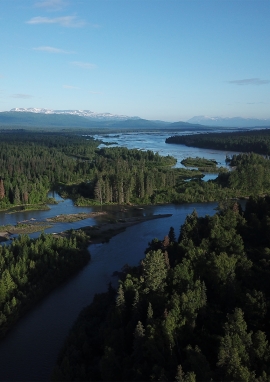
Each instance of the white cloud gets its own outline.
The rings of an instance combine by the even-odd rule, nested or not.
[[[63,88],[66,89],[80,90],[80,88],[75,86],[69,85],[63,85]]]
[[[253,85],[262,85],[269,84],[270,82],[270,80],[265,80],[258,78],[248,78],[250,79],[245,79],[237,80],[227,81],[228,83],[233,84],[240,86]]]
[[[39,47],[33,48],[33,50],[44,51],[49,53],[53,53],[68,54],[74,53],[75,52],[66,51],[62,49],[52,47],[48,46],[41,46]]]
[[[65,7],[67,4],[67,2],[63,0],[46,0],[42,1],[39,1],[34,4],[35,7],[42,8],[44,9],[56,11],[61,9]]]
[[[80,62],[76,61],[75,62],[71,62],[72,65],[75,66],[85,69],[95,69],[96,67],[96,65],[91,63],[84,62]]]
[[[33,17],[25,23],[34,25],[43,24],[57,24],[61,26],[68,27],[83,27],[86,23],[85,21],[80,19],[76,16],[65,16],[53,18],[46,17],[42,17],[38,16],[39,17]]]
[[[26,94],[15,94],[11,95],[12,98],[16,98],[25,99],[32,98],[33,96]]]

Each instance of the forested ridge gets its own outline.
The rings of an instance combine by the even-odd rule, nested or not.
[[[241,132],[219,133],[209,133],[189,135],[178,135],[172,136],[166,139],[166,143],[174,143],[203,148],[210,148],[220,150],[224,150],[244,152],[254,152],[260,154],[266,155],[270,155],[270,129],[263,129],[261,130],[257,130]]]
[[[198,217],[196,211],[189,215],[180,229],[171,227],[167,236],[162,240],[154,239],[146,250],[146,254],[139,266],[126,268],[117,291],[110,286],[107,293],[96,296],[92,304],[83,310],[73,328],[61,352],[52,377],[53,381],[83,381],[87,380],[120,381],[183,381],[187,382],[206,381],[232,381],[261,382],[270,381],[270,307],[270,197],[260,198],[251,198],[247,203],[244,214],[237,203],[225,205],[213,216]]]

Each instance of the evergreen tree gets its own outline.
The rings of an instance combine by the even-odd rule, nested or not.
[[[5,196],[5,191],[3,179],[1,177],[0,182],[0,200],[4,198]]]

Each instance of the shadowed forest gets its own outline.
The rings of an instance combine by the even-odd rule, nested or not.
[[[55,381],[96,380],[113,381],[128,380],[225,381],[270,381],[269,313],[270,239],[270,164],[268,154],[268,132],[225,134],[213,134],[167,138],[172,142],[243,151],[243,153],[225,158],[230,170],[218,167],[215,161],[202,158],[187,158],[182,162],[185,168],[174,168],[176,161],[172,156],[163,157],[150,151],[112,147],[98,148],[100,141],[70,132],[45,133],[18,131],[15,136],[10,130],[1,134],[0,151],[0,209],[8,211],[46,208],[47,194],[52,188],[79,206],[110,204],[134,204],[181,203],[219,201],[219,212],[212,217],[198,217],[195,210],[181,227],[168,227],[168,234],[165,238],[153,239],[145,250],[145,257],[138,267],[127,267],[124,271],[116,291],[109,284],[107,293],[96,296],[92,304],[81,313],[64,346],[52,376]],[[89,238],[77,231],[64,238],[43,234],[36,240],[22,235],[9,245],[0,247],[0,336],[4,336],[17,320],[40,299],[86,264],[91,259],[86,249]],[[203,172],[219,173],[215,180],[203,181]],[[236,200],[242,197],[248,200],[244,212]]]
[[[244,214],[237,202],[223,207],[212,217],[198,217],[195,210],[187,219],[180,229],[171,227],[164,240],[153,240],[146,250],[146,255],[139,266],[126,269],[116,291],[109,286],[107,293],[96,296],[92,304],[81,313],[64,346],[53,374],[53,381],[73,380],[132,381],[232,381],[253,381],[264,382],[270,380],[269,312],[270,270],[270,197],[248,200]]]

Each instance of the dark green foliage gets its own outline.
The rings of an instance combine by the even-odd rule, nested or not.
[[[228,173],[221,172],[215,180],[206,182],[199,179],[180,183],[175,188],[176,192],[175,201],[180,202],[191,202],[222,201],[229,199],[260,195],[270,192],[270,159],[254,153],[247,154],[239,154],[227,159],[233,169]]]
[[[68,184],[66,183],[77,182],[90,176],[89,167],[88,162],[92,159],[95,154],[95,150],[99,142],[70,134],[52,133],[39,133],[29,132],[14,135],[10,133],[1,133],[0,152],[0,176],[1,180],[0,189],[0,208],[7,208],[13,205],[28,204],[36,204],[46,201],[48,191],[53,187],[61,183]]]
[[[186,167],[197,167],[200,171],[207,172],[219,172],[220,170],[221,169],[217,167],[217,163],[215,160],[197,157],[195,158],[194,158],[189,157],[182,160],[181,163],[182,164]],[[223,171],[226,171],[226,169],[223,169]]]
[[[31,239],[27,236],[22,236],[15,240],[8,246],[0,246],[0,336],[1,338],[21,316],[26,311],[41,298],[79,269],[87,263],[90,257],[88,252],[84,246],[84,242],[76,238],[76,235],[69,238],[57,238],[52,235],[47,235],[43,234],[37,239]]]
[[[97,298],[88,309],[89,317],[81,316],[68,339],[53,375],[53,380],[112,380],[123,381],[130,380],[149,381],[153,380],[200,381],[230,381],[261,382],[270,380],[270,348],[269,344],[270,332],[269,315],[270,281],[270,246],[269,240],[270,218],[270,196],[259,199],[249,199],[244,215],[236,203],[224,204],[218,213],[212,217],[198,217],[195,211],[187,217],[186,222],[182,225],[178,244],[173,240],[153,240],[146,252],[146,256],[139,267],[129,268],[128,273],[122,280],[116,298],[112,291]],[[82,342],[88,350],[86,355],[82,354]],[[166,256],[169,256],[170,268],[166,264]],[[256,244],[256,234],[260,240]],[[76,359],[72,354],[80,354]],[[170,232],[172,237],[173,231],[171,226]]]
[[[174,198],[176,185],[179,180],[189,178],[202,173],[180,169],[170,169],[177,161],[171,156],[163,157],[150,151],[129,150],[125,148],[108,148],[96,149],[100,142],[90,137],[79,136],[69,133],[52,133],[22,132],[15,135],[11,133],[5,132],[1,134],[0,151],[0,208],[7,208],[19,205],[45,203],[48,191],[53,188],[57,189],[64,197],[70,196],[78,205],[110,203],[147,203],[170,202]]]
[[[246,152],[254,152],[265,155],[270,155],[270,129],[264,129],[262,130],[257,130],[242,132],[218,133],[196,134],[190,135],[176,136],[172,136],[166,139],[166,143],[173,143],[184,144],[188,146],[191,146],[203,148],[210,148],[220,150],[224,150]]]
[[[254,154],[242,155],[229,159],[234,170],[229,173],[221,172],[216,180],[205,182],[201,180],[202,175],[201,171],[176,168],[171,168],[175,163],[175,159],[169,156],[163,157],[150,151],[130,150],[118,147],[97,149],[98,143],[93,138],[64,133],[50,133],[22,132],[15,135],[6,132],[1,135],[0,152],[0,209],[46,202],[47,192],[53,188],[57,189],[63,197],[69,197],[73,199],[76,205],[82,205],[112,203],[124,204],[137,203],[143,204],[219,201],[230,198],[262,194],[270,190],[270,172],[269,159]],[[204,158],[195,158],[194,161],[205,162]]]

